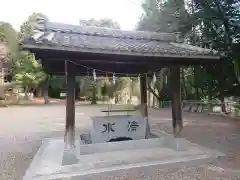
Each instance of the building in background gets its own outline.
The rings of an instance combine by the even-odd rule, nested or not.
[[[0,43],[0,83],[3,84],[6,82],[7,82],[11,81],[12,77],[11,72],[11,65],[8,58],[8,51],[6,45],[4,43]]]

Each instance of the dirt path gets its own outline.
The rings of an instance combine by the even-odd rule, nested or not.
[[[30,106],[18,107],[0,108],[0,129],[1,127],[0,135],[0,180],[20,180],[24,174],[36,152],[38,148],[41,144],[41,139],[48,137],[59,137],[63,136],[64,132],[65,122],[65,105],[54,105],[49,106]],[[89,120],[89,116],[94,113],[98,114],[99,108],[92,108],[77,106],[76,109],[76,120],[77,132],[83,131],[90,128],[91,124]]]
[[[65,114],[65,105],[52,105],[50,106],[33,106],[4,108],[0,109],[0,180],[20,180],[35,154],[41,143],[41,140],[46,137],[58,137],[63,136],[64,132]],[[184,114],[185,126],[183,133],[183,136],[190,140],[203,146],[217,149],[227,154],[227,157],[222,159],[216,160],[211,167],[215,167],[215,170],[208,170],[207,173],[213,173],[215,177],[219,177],[231,179],[229,172],[224,174],[221,170],[221,168],[225,170],[229,169],[238,170],[240,167],[239,159],[236,157],[240,157],[240,123],[226,118],[215,116],[209,116],[196,113],[192,114]],[[90,116],[94,116],[99,115],[101,109],[106,109],[106,106],[100,106],[80,105],[76,107],[76,120],[77,132],[89,130],[91,126]],[[158,130],[163,130],[171,134],[171,110],[156,110],[150,109],[151,124],[152,128]],[[191,180],[195,178],[189,175],[199,170],[208,168],[209,166],[203,167],[184,168],[184,170],[172,170],[168,173],[184,171],[187,171],[186,176],[189,176]]]
[[[199,113],[184,113],[184,128],[182,134],[182,136],[187,138],[190,141],[209,148],[216,149],[222,152],[227,155],[227,156],[218,160],[215,164],[220,167],[224,169],[231,169],[240,173],[240,121],[233,120],[229,118],[225,117],[210,115]],[[155,110],[157,109],[151,109],[150,114],[152,126],[153,129],[164,131],[168,133],[172,133],[172,129],[171,118],[171,112],[167,109]]]

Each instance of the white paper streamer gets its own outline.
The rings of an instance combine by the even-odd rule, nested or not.
[[[94,68],[93,73],[93,78],[95,82],[97,78],[96,77],[96,73]]]
[[[153,83],[155,84],[157,80],[156,78],[156,74],[154,72],[153,79]]]
[[[115,84],[116,83],[115,74],[114,72],[113,77],[113,84]]]

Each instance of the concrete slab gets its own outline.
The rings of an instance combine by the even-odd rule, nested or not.
[[[81,179],[86,176],[99,174],[100,176],[104,173],[121,170],[126,170],[134,168],[155,167],[167,168],[187,165],[195,164],[208,159],[224,155],[217,151],[207,149],[191,143],[182,138],[177,142],[186,146],[185,150],[179,150],[175,148],[176,140],[169,136],[166,137],[160,138],[137,140],[109,143],[101,143],[87,146],[78,144],[80,145],[75,150],[66,152],[63,139],[48,139],[44,140],[42,145],[31,164],[24,177],[23,180],[36,180],[57,179],[75,177],[72,179]],[[79,149],[84,149],[85,153],[80,154]],[[67,165],[63,161],[64,157],[68,161]],[[104,151],[104,147],[106,147],[107,151]],[[72,160],[72,155],[76,158]],[[90,153],[87,152],[88,149]]]

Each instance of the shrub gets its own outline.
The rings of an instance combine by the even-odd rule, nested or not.
[[[235,104],[234,107],[235,108],[238,110],[240,110],[240,104]]]

